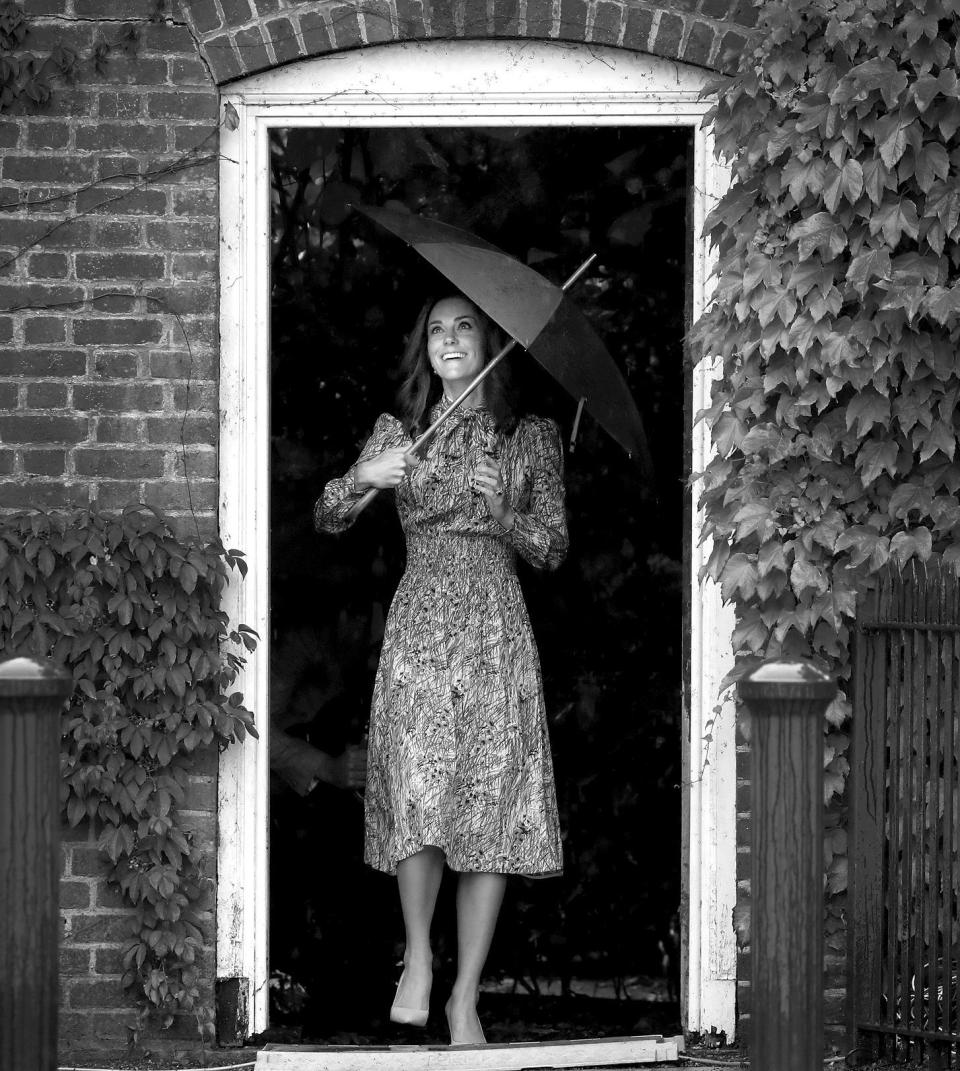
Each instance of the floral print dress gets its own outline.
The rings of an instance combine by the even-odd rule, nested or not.
[[[515,568],[517,553],[537,568],[554,569],[564,558],[568,543],[564,500],[562,451],[556,424],[540,417],[522,417],[511,434],[499,434],[487,409],[460,407],[439,429],[412,474],[393,492],[408,547],[406,568],[388,614],[370,718],[365,813],[365,862],[393,874],[398,862],[431,844],[442,849],[452,870],[547,876],[562,871],[562,850],[539,660]],[[491,516],[484,498],[470,487],[472,471],[484,452],[498,460],[516,521],[508,532]],[[348,525],[346,514],[359,498],[351,471],[327,484],[315,507],[314,518],[318,530],[341,533]],[[398,420],[381,414],[357,462],[412,441]],[[434,420],[443,407],[438,403],[429,417]]]

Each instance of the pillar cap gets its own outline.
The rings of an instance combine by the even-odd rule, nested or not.
[[[13,657],[0,660],[0,698],[30,696],[66,699],[73,690],[73,678],[69,672],[49,661],[25,657]]]
[[[836,695],[837,685],[833,678],[810,661],[799,659],[774,659],[766,661],[739,680],[738,691],[742,699],[831,699]]]

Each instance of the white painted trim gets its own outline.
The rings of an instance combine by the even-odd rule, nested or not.
[[[223,98],[240,116],[237,130],[223,130],[221,149],[221,532],[226,543],[247,551],[252,565],[247,582],[230,590],[230,616],[258,629],[262,643],[246,669],[243,687],[259,717],[261,742],[225,752],[221,763],[217,976],[247,978],[251,1032],[265,1028],[267,1020],[267,732],[269,643],[268,622],[268,528],[269,212],[268,131],[271,126],[612,125],[691,126],[695,139],[693,312],[697,315],[708,299],[711,256],[700,235],[707,206],[727,179],[710,152],[709,134],[699,124],[710,103],[699,98],[708,73],[671,61],[600,46],[524,41],[433,41],[385,45],[304,61],[233,84]],[[699,548],[700,514],[694,510],[693,527],[688,764],[694,775],[686,786],[688,905],[683,924],[688,935],[686,1030],[734,1035],[736,958],[732,914],[736,891],[734,726],[731,706],[722,706],[709,746],[703,739],[717,699],[719,683],[729,666],[732,621],[712,584],[701,585],[697,578],[707,548]],[[707,434],[697,425],[692,450],[694,471],[701,471],[711,448]],[[710,370],[697,369],[693,375],[694,410],[709,396]]]

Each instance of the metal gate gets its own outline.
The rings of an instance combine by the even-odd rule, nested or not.
[[[933,1066],[950,1066],[960,1035],[958,968],[960,961],[960,924],[958,920],[960,797],[960,584],[953,570],[936,559],[924,564],[910,562],[903,573],[890,568],[862,601],[854,640],[849,903],[849,1020],[854,1045],[904,1046],[908,1057],[928,1054]]]

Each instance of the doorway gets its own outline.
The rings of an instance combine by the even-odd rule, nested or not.
[[[645,474],[586,417],[574,433],[576,406],[530,358],[520,353],[511,364],[518,408],[554,418],[567,444],[567,495],[572,551],[557,574],[520,572],[540,650],[564,838],[565,876],[555,881],[512,880],[485,978],[481,1009],[490,1041],[679,1033],[682,650],[685,464],[683,343],[688,255],[687,212],[693,141],[685,127],[462,127],[428,128],[278,128],[271,131],[272,218],[270,718],[272,736],[336,756],[363,737],[385,613],[403,566],[403,540],[386,495],[344,537],[318,537],[310,531],[311,508],[324,482],[345,472],[380,412],[392,409],[403,337],[425,293],[442,293],[445,284],[409,250],[351,211],[349,201],[386,204],[464,225],[559,282],[591,252],[599,257],[575,301],[602,334],[642,412],[657,464]],[[270,915],[271,1021],[287,1036],[309,1041],[360,1039],[370,1044],[401,1034],[385,1022],[403,931],[393,882],[363,871],[360,797],[342,772],[304,798],[273,761],[270,806]],[[438,990],[453,979],[451,882],[441,893],[436,937]],[[442,1022],[430,1022],[425,1041],[443,1043]]]
[[[429,42],[333,56],[247,79],[225,100],[240,116],[236,129],[224,134],[223,150],[221,531],[227,543],[247,549],[251,566],[247,582],[231,591],[230,614],[259,628],[264,641],[245,673],[246,695],[259,713],[270,709],[271,616],[269,481],[270,228],[268,210],[272,132],[297,128],[439,130],[444,128],[657,127],[692,142],[691,191],[690,316],[696,316],[706,296],[708,256],[699,236],[706,208],[724,178],[709,154],[709,135],[696,126],[708,105],[698,97],[705,73],[646,57],[592,46],[586,52],[539,43]],[[682,799],[679,918],[682,941],[683,1026],[689,1031],[723,1030],[733,1038],[736,947],[730,922],[735,892],[733,718],[728,704],[717,702],[717,687],[727,667],[730,627],[717,592],[697,579],[702,558],[696,509],[690,509],[684,524],[688,552],[676,580],[689,606],[681,737],[680,795]],[[268,1017],[268,817],[270,794],[266,757],[270,725],[262,712],[260,745],[224,754],[221,766],[217,976],[236,979],[248,1000],[250,1033],[264,1028]],[[577,678],[574,703],[548,698],[551,708],[579,729],[579,711],[590,710],[592,682]],[[573,485],[579,466],[603,465],[604,445],[585,426],[570,466]],[[533,613],[540,599],[547,631],[535,624],[542,650],[549,648],[554,581],[527,590]],[[709,446],[700,429],[686,425],[689,470],[701,470]],[[708,392],[709,368],[692,371],[689,410],[701,409]],[[354,539],[351,560],[379,561],[377,553],[365,555]],[[363,704],[346,717],[361,718],[370,691],[352,689]],[[570,403],[560,399],[560,423],[570,429]],[[491,960],[491,966],[513,981],[519,972]],[[555,253],[547,241],[521,249]],[[370,631],[351,649],[369,648]],[[400,317],[389,321],[394,332],[405,330]],[[500,79],[491,84],[490,70],[499,69]],[[512,142],[529,144],[532,132]],[[538,91],[528,90],[534,70]],[[607,164],[618,157],[600,152]],[[395,894],[391,884],[381,902]],[[642,231],[642,216],[631,225]]]

